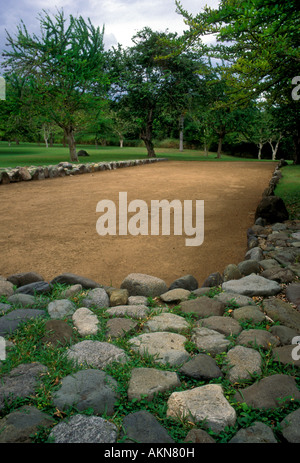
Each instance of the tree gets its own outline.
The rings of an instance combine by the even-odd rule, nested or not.
[[[221,0],[218,9],[204,8],[202,12],[194,17],[184,10],[181,4],[177,2],[178,11],[183,15],[190,28],[186,35],[186,43],[189,44],[197,42],[200,48],[205,49],[212,57],[224,59],[227,65],[222,68],[231,89],[231,100],[241,104],[259,98],[263,98],[272,106],[280,101],[282,106],[284,94],[286,106],[292,104],[292,83],[295,76],[299,75],[299,66],[300,54],[299,50],[300,36],[300,19],[297,1],[281,2],[273,0]],[[295,128],[293,134],[295,146],[294,162],[300,164],[300,129],[299,118],[290,124]],[[217,43],[208,47],[201,42],[201,37],[215,33],[217,37]]]
[[[62,129],[68,142],[71,162],[78,161],[75,139],[74,135],[77,127],[76,120],[77,113],[83,110],[87,111],[98,103],[107,84],[107,79],[105,69],[105,56],[103,40],[104,31],[94,27],[89,19],[86,23],[82,17],[76,18],[70,15],[68,25],[62,10],[52,17],[44,11],[40,16],[40,24],[41,32],[40,36],[30,35],[23,21],[18,27],[15,39],[11,34],[7,33],[8,50],[3,53],[6,72],[8,74],[13,72],[20,76],[31,76],[32,86],[32,102],[45,117],[49,118]]]

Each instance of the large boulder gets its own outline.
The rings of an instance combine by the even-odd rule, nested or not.
[[[285,205],[283,201],[280,197],[274,196],[265,196],[261,201],[257,207],[255,214],[255,220],[259,218],[265,219],[267,223],[272,224],[278,222],[283,222],[289,219],[289,215]]]

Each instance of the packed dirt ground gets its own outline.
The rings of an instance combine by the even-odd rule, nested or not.
[[[200,286],[209,274],[218,271],[222,272],[228,264],[243,261],[247,247],[246,231],[253,223],[256,208],[275,168],[275,163],[251,162],[179,162],[167,161],[145,165],[67,177],[9,184],[0,186],[0,214],[1,218],[0,237],[1,254],[0,275],[6,277],[14,273],[32,271],[38,272],[48,281],[61,273],[70,272],[90,278],[101,284],[119,287],[124,278],[130,273],[144,273],[161,278],[168,284],[185,274],[192,274],[198,281]],[[127,192],[128,204],[135,198],[147,202],[150,219],[151,200],[180,200],[184,205],[183,200],[204,200],[204,243],[200,246],[185,246],[186,235],[174,236],[172,222],[170,236],[133,236],[129,234],[124,236],[101,236],[97,233],[96,224],[101,214],[95,210],[98,202],[107,199],[112,200],[118,208],[119,192]]]

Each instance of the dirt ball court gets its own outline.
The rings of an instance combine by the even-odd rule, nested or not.
[[[274,170],[274,163],[244,162],[185,162],[167,161],[127,168],[59,178],[0,185],[0,214],[1,218],[0,237],[1,254],[0,275],[6,277],[14,273],[33,271],[40,273],[47,281],[64,272],[70,272],[90,278],[102,284],[119,287],[124,278],[130,273],[144,273],[162,278],[167,284],[184,275],[191,274],[198,280],[200,286],[209,274],[218,271],[222,272],[228,264],[242,262],[247,248],[246,231],[253,224],[255,210]],[[99,236],[96,230],[97,220],[101,214],[96,212],[97,202],[108,198],[118,205],[119,192],[127,192],[128,203],[135,199],[144,200],[151,209],[151,200],[193,200],[204,200],[204,243],[199,247],[185,245],[185,236],[174,236],[171,225],[171,236],[133,236],[129,234],[124,236]]]

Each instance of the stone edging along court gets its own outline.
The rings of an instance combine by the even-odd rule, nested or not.
[[[121,168],[130,167],[164,161],[168,161],[168,158],[147,158],[145,159],[104,162],[94,163],[91,162],[87,163],[79,163],[61,162],[57,165],[41,166],[6,168],[0,169],[0,184],[16,183],[21,181],[40,180],[48,178],[53,178],[69,176],[108,170],[113,170]]]
[[[272,426],[259,418],[246,427],[241,426],[228,441],[234,443],[288,442],[300,444],[300,392],[296,382],[296,370],[300,365],[300,348],[295,343],[295,339],[300,339],[300,262],[300,221],[286,220],[284,207],[273,210],[274,223],[267,221],[269,210],[262,207],[254,225],[247,231],[248,249],[243,262],[228,265],[222,274],[218,273],[210,274],[200,285],[192,275],[186,275],[176,280],[168,287],[163,280],[150,275],[129,274],[118,288],[104,287],[99,283],[79,275],[67,274],[58,275],[49,283],[33,272],[13,275],[0,279],[0,294],[5,295],[7,300],[0,308],[0,336],[9,336],[8,349],[13,349],[14,332],[22,322],[35,317],[44,317],[46,329],[44,343],[66,342],[68,358],[81,364],[87,364],[85,368],[63,378],[51,397],[55,410],[66,410],[74,403],[78,412],[69,419],[55,420],[51,414],[42,412],[32,405],[15,409],[0,420],[0,442],[30,442],[39,425],[48,427],[50,441],[69,443],[116,443],[120,441],[147,443],[177,443],[170,436],[162,418],[158,419],[144,407],[125,415],[121,426],[115,426],[113,417],[118,400],[116,379],[103,371],[114,361],[123,363],[129,361],[129,351],[118,347],[113,340],[128,333],[130,349],[141,356],[154,354],[156,368],[132,368],[128,383],[127,398],[139,402],[144,396],[151,402],[156,391],[168,393],[166,416],[169,423],[188,416],[190,421],[197,423],[205,420],[201,427],[195,426],[177,442],[217,442],[217,436],[237,423],[238,403],[244,403],[252,409],[278,409],[285,401],[298,407],[274,420]],[[0,389],[0,412],[11,399],[33,396],[36,382],[41,375],[47,374],[47,367],[38,363],[23,362],[2,377]],[[47,295],[54,283],[62,283],[68,286],[60,296],[43,307],[34,306],[36,293]],[[99,320],[92,308],[104,309],[107,317],[106,342],[94,341],[90,337],[97,334]],[[271,347],[270,358],[284,369],[279,373],[263,376],[264,364],[260,351],[268,351]],[[269,200],[272,208],[274,187],[282,174],[277,166],[262,201]],[[218,381],[223,377],[230,383],[236,392],[229,401]],[[190,354],[186,349],[187,330],[190,330],[190,340],[201,353]],[[216,360],[217,355],[225,355],[229,365],[218,366]],[[182,386],[185,381],[192,378],[202,383],[196,387]],[[188,326],[183,314],[193,313],[193,326]],[[211,288],[217,286],[222,291],[208,297]],[[88,404],[94,415],[81,414]],[[268,321],[265,328],[256,329],[254,324]],[[76,305],[76,294],[85,294],[80,303]],[[79,342],[71,342],[75,331]],[[250,327],[243,328],[241,322],[248,322]],[[155,306],[149,304],[148,296],[154,300]],[[243,380],[250,381],[250,386],[243,384]],[[110,419],[101,418],[104,412]],[[19,308],[22,301],[27,308]],[[20,421],[17,426],[7,424]],[[174,306],[181,308],[174,313]],[[251,375],[258,375],[256,382]],[[207,427],[215,434],[207,433]]]

